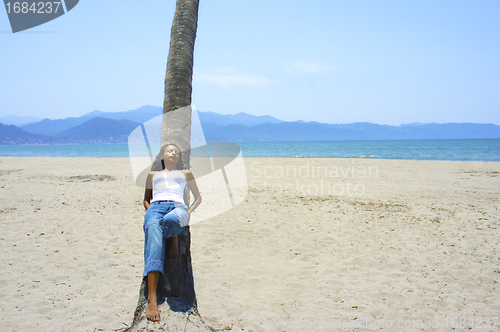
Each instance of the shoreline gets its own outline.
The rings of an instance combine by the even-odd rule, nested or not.
[[[432,159],[399,159],[369,158],[337,157],[240,157],[244,160],[253,159],[258,159],[269,160],[273,159],[284,160],[349,160],[372,161],[389,161],[418,162],[451,162],[474,163],[500,163],[500,161],[492,161],[470,160],[454,160]],[[0,155],[0,159],[7,158],[34,158],[71,159],[82,159],[97,160],[101,159],[104,160],[111,160],[115,159],[119,160],[130,159],[130,157],[72,157],[50,156],[4,156]],[[196,159],[207,158],[209,157],[193,157],[190,159]]]
[[[243,158],[304,158],[308,159],[312,157],[324,159],[324,158],[386,160],[427,160],[436,161],[440,160],[455,161],[500,162],[500,139],[462,139],[434,140],[427,140],[350,141],[282,142],[255,142],[227,143],[217,146],[221,153],[227,148],[231,154],[240,151]],[[27,146],[0,147],[0,154],[15,156],[32,156],[44,154],[48,157],[80,157],[103,158],[114,157],[129,158],[128,144],[121,144],[100,144],[41,146],[25,145]],[[143,150],[134,148],[132,152],[135,155]],[[192,155],[198,154],[197,149]]]

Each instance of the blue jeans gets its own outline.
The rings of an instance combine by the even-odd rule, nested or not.
[[[145,214],[143,227],[145,235],[145,242],[144,253],[145,267],[143,277],[147,276],[148,272],[157,271],[164,273],[164,265],[166,242],[166,238],[174,237],[181,233],[184,229],[181,224],[187,224],[188,215],[187,208],[184,204],[171,201],[153,201]]]

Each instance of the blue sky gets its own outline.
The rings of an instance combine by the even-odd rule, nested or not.
[[[394,125],[413,122],[468,122],[500,124],[500,1],[430,1],[234,0],[201,0],[195,54],[193,100],[198,110],[229,114],[244,112],[255,115],[271,115],[287,121],[300,120],[334,123],[369,122]],[[24,115],[53,118],[79,116],[94,110],[113,112],[130,110],[145,105],[162,105],[164,79],[171,25],[175,8],[174,0],[123,1],[113,0],[99,1],[81,0],[75,8],[60,18],[23,32],[12,34],[5,10],[0,10],[0,115]]]

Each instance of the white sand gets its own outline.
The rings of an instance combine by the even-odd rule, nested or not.
[[[192,257],[199,311],[212,327],[241,331],[264,331],[343,330],[335,325],[344,322],[344,330],[377,331],[380,324],[386,331],[449,330],[458,323],[458,330],[496,331],[500,329],[500,320],[492,327],[494,317],[500,317],[500,280],[499,231],[500,163],[331,159],[271,159],[245,159],[250,193],[237,207],[210,219],[192,225]],[[128,159],[42,158],[0,158],[0,246],[2,254],[0,261],[1,331],[110,331],[131,323],[137,301],[143,266],[143,189],[135,185]],[[102,176],[78,179],[90,175]]]

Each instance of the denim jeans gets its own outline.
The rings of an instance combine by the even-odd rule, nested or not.
[[[184,204],[171,201],[153,201],[145,214],[143,227],[145,235],[144,257],[145,263],[145,267],[143,277],[147,276],[148,272],[157,271],[164,273],[164,264],[166,243],[166,239],[170,237],[174,237],[181,233],[184,229],[181,224],[187,225],[188,215],[187,208]]]

